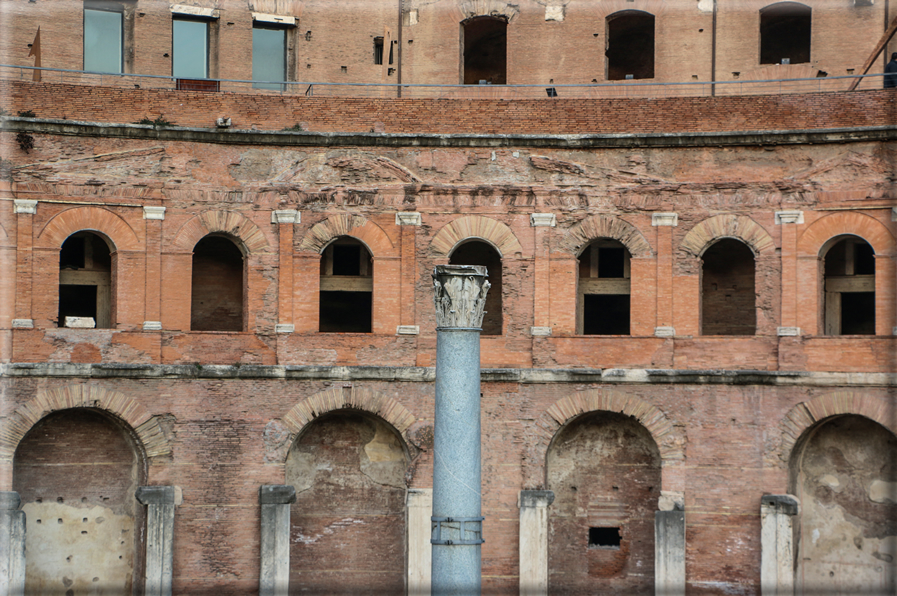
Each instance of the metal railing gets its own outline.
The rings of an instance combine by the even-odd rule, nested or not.
[[[54,68],[42,68],[0,64],[0,79],[34,81],[36,72],[42,82],[144,89],[196,89],[209,92],[221,92],[318,97],[366,98],[491,99],[541,99],[548,100],[571,99],[686,97],[793,94],[846,91],[853,81],[860,80],[859,90],[881,88],[883,73],[831,77],[793,78],[765,80],[740,80],[709,82],[692,81],[682,82],[656,82],[636,80],[586,84],[548,84],[479,85],[359,83],[260,81],[232,79],[200,80],[177,79],[169,76],[133,74],[113,74]]]

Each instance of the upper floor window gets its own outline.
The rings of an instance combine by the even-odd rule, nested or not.
[[[172,22],[172,76],[179,79],[204,79],[209,77],[209,22],[205,20],[188,19],[177,17]]]
[[[739,240],[724,238],[707,249],[702,256],[702,293],[701,311],[702,335],[754,335],[756,330],[755,260],[753,251],[744,243]]]
[[[630,298],[631,290],[630,253],[619,241],[607,239],[600,239],[587,246],[580,256],[579,263],[577,313],[578,333],[586,335],[630,335]]]
[[[450,264],[457,265],[477,265],[486,267],[489,281],[491,286],[487,293],[482,324],[482,335],[501,335],[503,331],[502,294],[502,259],[498,252],[489,243],[473,240],[460,245],[451,253]]]
[[[112,328],[112,256],[109,246],[103,238],[91,232],[78,232],[68,237],[61,247],[59,266],[59,296],[58,327]]]
[[[485,16],[468,19],[462,23],[463,55],[463,71],[462,76],[463,84],[506,84],[507,80],[506,68],[507,56],[507,21],[502,18]]]
[[[340,237],[324,249],[321,261],[319,315],[319,331],[324,332],[345,332],[370,333],[372,328],[373,261],[367,248],[360,241],[347,237]]]
[[[106,73],[124,73],[124,39],[125,35],[124,16],[124,5],[115,2],[92,1],[84,3],[83,26],[83,68],[87,71]]]
[[[606,38],[607,80],[650,79],[654,77],[655,17],[649,13],[635,10],[626,10],[609,15],[606,20]]]
[[[794,2],[782,2],[760,9],[760,64],[793,64],[810,62],[811,30],[812,11],[810,7]]]
[[[824,318],[826,335],[875,335],[875,257],[873,248],[866,241],[856,237],[849,237],[838,241],[824,254]]]
[[[275,81],[287,81],[287,30],[281,27],[263,25],[256,23],[253,27],[252,54],[252,70],[253,88],[283,91],[283,85]]]
[[[194,248],[192,262],[191,319],[191,331],[230,331],[239,332],[244,330],[244,260],[243,253],[229,237],[210,235],[201,239]]]

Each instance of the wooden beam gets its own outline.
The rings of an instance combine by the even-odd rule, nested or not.
[[[870,69],[872,65],[884,49],[897,30],[897,15],[895,17],[875,47],[873,51],[865,63],[860,76],[865,75]],[[862,79],[857,77],[851,84],[847,91],[854,91],[857,87]]]

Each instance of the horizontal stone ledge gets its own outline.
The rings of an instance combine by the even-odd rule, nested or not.
[[[0,363],[0,377],[190,379],[327,380],[350,381],[434,382],[436,368],[430,367],[269,365],[71,364],[59,363]],[[897,386],[897,374],[887,373],[730,370],[616,369],[565,368],[552,369],[483,368],[480,379],[485,382],[514,382],[526,384],[557,383],[650,384],[727,385],[819,386],[824,387],[853,386]]]
[[[42,119],[7,116],[0,123],[0,130],[72,136],[105,137],[233,144],[322,147],[345,146],[396,147],[529,147],[579,149],[602,148],[641,148],[796,145],[897,140],[897,126],[892,125],[849,128],[719,132],[584,134],[573,135],[553,134],[484,134],[297,132],[185,127],[178,126],[162,127],[140,124],[87,122],[74,120]]]

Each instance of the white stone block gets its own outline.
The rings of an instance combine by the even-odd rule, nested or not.
[[[67,316],[65,319],[65,328],[95,328],[96,324],[95,319],[91,317],[73,317]]]
[[[395,224],[400,226],[407,225],[418,226],[422,225],[422,218],[420,212],[397,212],[395,216]]]
[[[293,333],[295,330],[295,326],[292,324],[275,324],[275,333],[282,334],[289,333]]]
[[[775,222],[777,225],[788,224],[804,224],[804,219],[803,212],[799,210],[788,210],[784,211],[779,211],[775,212]]]
[[[301,213],[297,210],[274,210],[272,214],[271,222],[277,224],[296,224],[301,223]]]
[[[29,329],[33,328],[33,319],[12,319],[12,328],[17,329]]]
[[[148,331],[158,331],[162,330],[162,325],[160,321],[144,321],[143,326],[143,330]]]
[[[654,333],[655,337],[662,337],[666,338],[675,336],[675,328],[666,326],[662,326],[660,327],[656,327]]]
[[[557,224],[556,216],[552,213],[531,213],[530,218],[532,227],[555,227]]]
[[[794,336],[801,336],[801,329],[798,327],[777,327],[777,335],[781,337]]]
[[[419,335],[419,326],[415,325],[398,325],[396,333],[398,335]]]
[[[531,332],[531,336],[535,337],[544,336],[551,336],[552,332],[551,327],[532,326],[530,330]]]
[[[166,208],[161,206],[143,206],[143,219],[148,220],[164,220]]]
[[[37,200],[15,199],[14,202],[14,213],[19,214],[36,214]]]
[[[652,213],[652,226],[656,227],[661,226],[678,226],[678,213],[665,212],[663,213]]]

